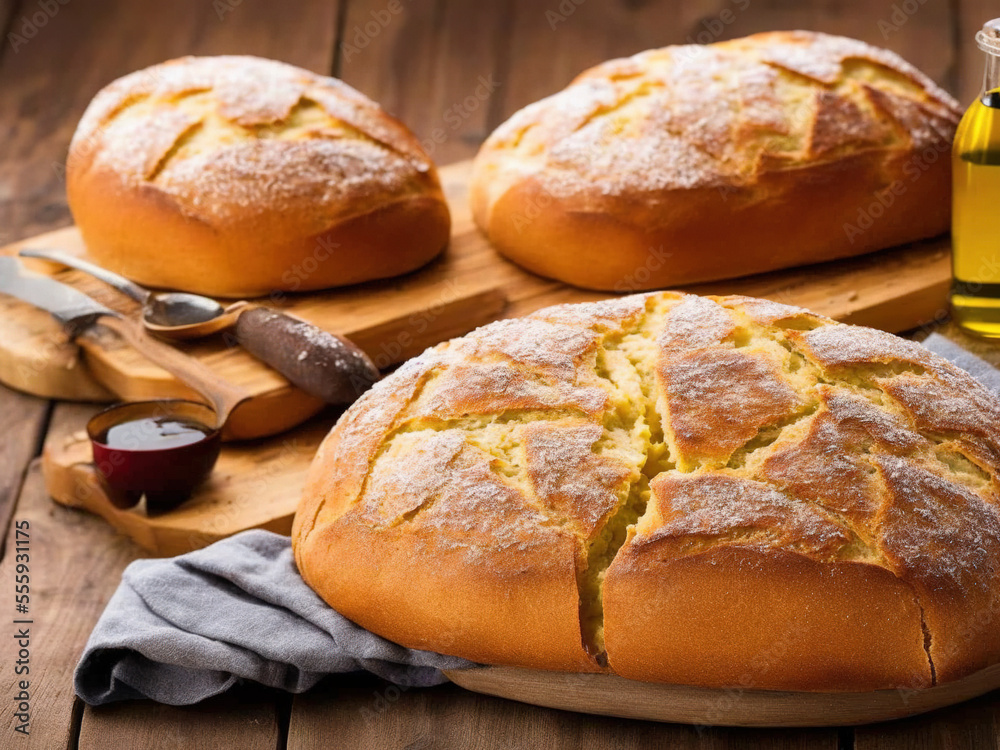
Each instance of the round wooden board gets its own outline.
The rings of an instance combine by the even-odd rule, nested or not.
[[[907,717],[968,700],[1000,687],[1000,665],[994,665],[961,680],[923,689],[898,689],[856,693],[787,692],[744,688],[717,689],[639,682],[608,674],[561,673],[510,667],[487,666],[465,670],[449,670],[444,673],[451,681],[468,690],[540,706],[607,716],[709,726],[770,727],[805,727],[858,725]]]

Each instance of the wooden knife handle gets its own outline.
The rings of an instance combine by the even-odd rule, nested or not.
[[[178,349],[151,336],[139,322],[107,314],[99,319],[100,324],[118,333],[138,352],[173,375],[203,396],[216,412],[220,426],[224,429],[231,413],[252,395],[242,387],[229,383],[199,361]]]
[[[307,393],[331,404],[348,404],[353,402],[379,378],[379,371],[365,353],[347,339],[319,328],[305,321],[265,307],[254,307],[240,314],[235,327],[236,337],[240,345],[250,353],[279,372],[292,383]]]

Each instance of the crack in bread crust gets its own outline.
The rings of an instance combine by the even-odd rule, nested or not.
[[[781,554],[818,568],[854,565],[882,576],[880,585],[914,601],[900,603],[900,612],[919,608],[920,644],[931,684],[1000,658],[1000,637],[956,648],[954,631],[967,621],[978,623],[993,597],[993,574],[1000,575],[1000,519],[995,458],[1000,451],[1000,402],[982,390],[966,391],[971,379],[918,345],[875,331],[841,324],[790,306],[742,297],[707,298],[662,293],[542,310],[520,321],[493,324],[424,354],[398,414],[385,420],[352,497],[337,498],[336,511],[323,513],[319,489],[306,490],[318,509],[295,543],[300,550],[326,525],[364,525],[375,535],[410,524],[414,534],[448,511],[438,500],[461,489],[452,476],[479,465],[533,523],[575,538],[575,569],[580,638],[587,655],[606,668],[606,582],[613,571],[655,553],[657,561],[693,561],[706,554]],[[919,411],[919,387],[944,389],[953,400],[944,416]],[[766,402],[756,407],[720,397],[742,386],[736,379],[749,371],[758,389],[746,392]],[[347,412],[329,440],[336,440],[373,407],[361,403]],[[314,478],[341,471],[335,451],[314,465]],[[471,548],[489,545],[491,540],[451,535],[448,543]],[[698,362],[699,383],[678,372],[677,362]],[[739,440],[702,439],[713,432],[741,435]],[[968,418],[960,404],[974,404],[980,413]],[[700,420],[706,432],[683,434]],[[496,408],[506,399],[517,407]],[[391,392],[391,378],[379,387]]]

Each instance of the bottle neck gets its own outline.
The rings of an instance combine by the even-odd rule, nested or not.
[[[990,52],[985,52],[986,61],[983,82],[983,86],[980,97],[985,105],[1000,108],[1000,73],[1000,55],[994,54]]]

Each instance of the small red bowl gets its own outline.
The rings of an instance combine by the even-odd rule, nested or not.
[[[126,403],[112,406],[96,414],[87,424],[87,432],[93,448],[93,459],[102,483],[114,506],[124,509],[134,507],[145,494],[147,512],[153,514],[172,509],[190,497],[192,491],[209,476],[220,453],[221,439],[215,411],[205,404],[178,399]],[[176,434],[161,434],[176,426]]]

